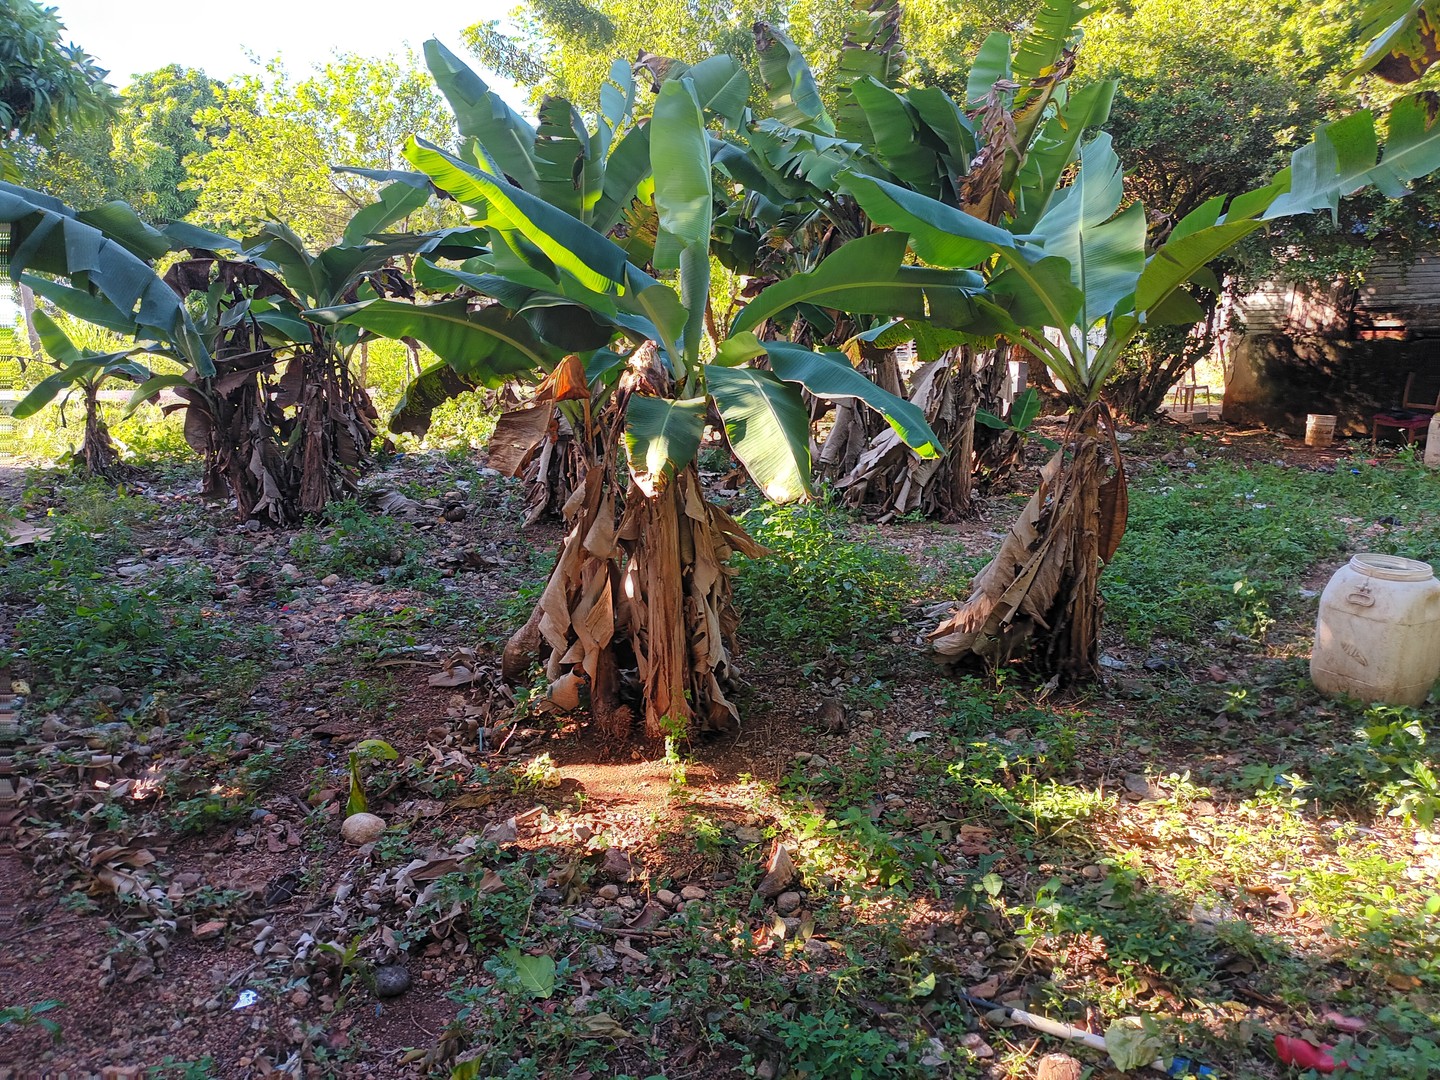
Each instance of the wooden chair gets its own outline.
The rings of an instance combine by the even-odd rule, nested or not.
[[[1440,372],[1428,373],[1411,373],[1407,376],[1400,407],[1376,413],[1372,418],[1372,446],[1376,445],[1381,428],[1390,428],[1404,433],[1407,444],[1413,445],[1419,439],[1423,441],[1431,419],[1435,412],[1440,411]]]
[[[1188,382],[1183,379],[1172,388],[1174,403],[1179,412],[1194,412],[1196,398],[1203,392],[1207,401],[1210,393],[1209,385],[1198,385],[1196,370],[1192,365],[1188,372]]]

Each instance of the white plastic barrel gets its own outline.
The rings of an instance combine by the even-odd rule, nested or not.
[[[1428,428],[1423,460],[1426,465],[1433,468],[1440,467],[1440,411],[1431,417]]]
[[[1367,702],[1415,706],[1423,703],[1440,674],[1440,583],[1427,563],[1381,554],[1357,554],[1334,574],[1321,595],[1311,660],[1311,679],[1321,691],[1331,695],[1347,694]]]

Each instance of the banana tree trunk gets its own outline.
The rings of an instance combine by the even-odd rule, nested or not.
[[[79,463],[85,475],[104,479],[113,482],[124,478],[131,470],[120,461],[120,456],[101,413],[98,398],[99,386],[87,383],[84,387],[84,429],[79,456]]]
[[[977,473],[992,481],[1013,464],[1017,442],[1011,433],[976,427],[975,416],[979,407],[998,414],[1003,411],[1002,392],[1007,371],[1007,351],[996,350],[979,353],[960,347],[925,365],[913,377],[909,399],[922,410],[948,452],[938,459],[919,459],[888,426],[874,435],[865,450],[835,486],[845,492],[847,503],[884,521],[915,513],[934,520],[955,521],[972,513]]]
[[[511,683],[520,682],[536,658],[544,662],[548,702],[558,711],[571,711],[588,702],[597,731],[612,741],[628,737],[639,715],[647,738],[686,737],[705,731],[735,730],[739,713],[729,697],[737,623],[728,560],[736,552],[755,558],[765,553],[724,510],[706,500],[693,462],[647,496],[634,482],[622,487],[617,460],[628,390],[621,390],[600,430],[586,433],[579,440],[588,456],[584,477],[563,508],[568,529],[547,584],[527,623],[511,637],[504,652],[503,673]]]
[[[1099,637],[1103,602],[1098,589],[1100,572],[1113,556],[1123,534],[1128,508],[1128,489],[1110,415],[1102,403],[1090,403],[1072,417],[1062,449],[1042,469],[1040,486],[1004,539],[995,558],[976,576],[969,599],[929,636],[935,653],[942,662],[955,664],[978,660],[991,668],[1028,656],[1040,670],[1066,684],[1090,680],[1099,676]]]

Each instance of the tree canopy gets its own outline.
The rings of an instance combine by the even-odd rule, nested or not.
[[[62,42],[64,27],[54,8],[43,7],[31,0],[0,0],[0,178],[15,174],[12,144],[25,139],[48,145],[64,130],[97,124],[111,108],[112,89],[105,81],[108,72],[98,67],[93,58],[75,44]]]
[[[308,243],[321,246],[338,243],[352,214],[372,201],[374,185],[370,180],[334,170],[333,166],[385,170],[406,167],[399,150],[411,134],[447,145],[455,136],[452,122],[429,76],[408,60],[342,55],[308,77],[298,80],[276,60],[267,65],[264,76],[252,76],[218,90],[216,103],[195,114],[201,137],[210,148],[188,162],[188,177],[181,186],[195,195],[194,222],[234,235],[245,234],[270,217],[283,220]]]

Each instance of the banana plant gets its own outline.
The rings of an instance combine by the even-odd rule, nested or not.
[[[959,101],[937,87],[903,88],[894,76],[898,66],[856,51],[856,37],[849,37],[841,72],[863,72],[841,88],[834,117],[827,113],[803,58],[780,30],[757,27],[757,44],[774,116],[749,129],[741,146],[731,148],[716,162],[748,190],[739,221],[730,224],[742,250],[755,251],[752,273],[785,275],[794,252],[809,252],[808,236],[849,239],[876,227],[838,185],[839,176],[856,173],[900,187],[1023,234],[1043,215],[1061,177],[1073,163],[1084,134],[1097,128],[1107,117],[1114,85],[1100,82],[1072,92],[1069,82],[1080,21],[1091,7],[1083,0],[1045,0],[1025,35],[992,34],[982,46]],[[976,428],[977,412],[1001,410],[1009,347],[973,327],[967,336],[950,335],[945,349],[930,348],[940,338],[929,325],[902,322],[882,329],[845,326],[848,353],[871,360],[883,382],[898,386],[898,370],[876,343],[915,340],[925,362],[910,382],[909,398],[924,411],[948,452],[941,460],[921,460],[888,430],[865,420],[851,407],[839,406],[823,458],[849,501],[885,518],[916,512],[948,519],[968,512],[974,475],[998,476],[1012,459],[1018,442],[1012,429]],[[901,48],[894,35],[884,38],[890,52]],[[875,18],[874,12],[858,1],[861,16]]]
[[[361,332],[305,321],[301,312],[367,296],[403,293],[409,286],[392,264],[399,256],[443,243],[446,236],[389,236],[383,231],[429,199],[429,185],[404,182],[385,186],[376,203],[355,213],[340,244],[313,255],[286,225],[271,222],[246,244],[178,222],[153,230],[120,202],[77,215],[40,196],[35,202],[55,221],[45,239],[80,238],[60,253],[40,245],[24,263],[30,270],[19,279],[65,312],[133,338],[146,351],[176,360],[187,368],[184,374],[147,376],[131,397],[131,410],[167,388],[176,392],[185,411],[185,438],[204,461],[207,493],[233,495],[238,516],[292,525],[350,488],[370,458],[376,415],[365,391],[351,376],[349,356]],[[180,253],[161,279],[150,261]],[[33,244],[41,227],[31,226],[21,242]],[[79,262],[89,244],[96,253]]]
[[[475,373],[474,352],[488,354],[487,375],[533,368],[545,405],[562,400],[572,411],[586,467],[566,510],[569,530],[539,604],[506,649],[506,673],[520,674],[531,656],[543,654],[553,702],[573,705],[585,691],[600,730],[617,737],[629,731],[638,705],[649,738],[733,727],[739,716],[728,696],[736,619],[726,564],[734,552],[757,558],[764,553],[701,489],[695,459],[706,438],[725,439],[758,486],[776,502],[801,498],[810,491],[809,417],[799,392],[860,399],[883,414],[905,443],[926,456],[939,451],[920,410],[869,382],[843,355],[760,337],[753,328],[802,303],[949,321],[978,318],[978,275],[908,266],[903,235],[875,236],[842,248],[814,269],[759,293],[752,313],[721,341],[707,341],[705,318],[718,193],[709,123],[725,122],[731,101],[745,101],[744,68],[726,56],[678,70],[660,84],[648,122],[649,176],[640,190],[655,229],[644,245],[646,269],[632,261],[631,250],[517,182],[485,142],[471,141],[461,156],[413,139],[405,156],[436,188],[458,201],[489,244],[454,268],[435,261],[434,274],[461,275],[487,302],[450,299],[415,305],[376,300],[335,309],[329,317],[381,334],[417,336],[459,370]],[[596,336],[566,351],[557,340],[578,326]],[[620,671],[638,671],[633,694],[620,685]],[[565,316],[548,326],[532,322],[541,310]]]
[[[142,384],[152,377],[150,369],[132,359],[146,350],[137,346],[105,353],[79,347],[44,311],[35,311],[33,321],[46,354],[57,370],[37,384],[13,409],[16,419],[26,419],[57,399],[78,391],[82,396],[84,411],[84,430],[76,461],[85,474],[111,480],[121,479],[127,473],[99,407],[99,392],[106,381],[119,378]]]
[[[1123,171],[1106,134],[1085,146],[1074,180],[1057,192],[1029,232],[1020,236],[913,191],[857,172],[841,176],[840,183],[876,222],[907,234],[916,257],[935,267],[991,265],[987,296],[977,302],[1002,324],[1005,337],[1037,358],[1063,383],[1073,408],[1063,448],[1042,471],[1040,487],[1008,534],[994,560],[976,577],[970,598],[931,635],[936,653],[950,661],[974,656],[996,665],[1029,650],[1060,681],[1098,676],[1099,576],[1121,542],[1127,511],[1126,481],[1112,422],[1099,394],[1129,340],[1145,325],[1194,322],[1199,308],[1183,287],[1211,261],[1272,220],[1319,210],[1335,212],[1342,198],[1370,184],[1389,197],[1404,196],[1408,183],[1440,168],[1440,127],[1424,98],[1417,96],[1397,100],[1390,113],[1383,157],[1375,117],[1364,110],[1321,128],[1271,184],[1228,200],[1216,197],[1183,218],[1160,248],[1148,252],[1143,208],[1124,202]]]

